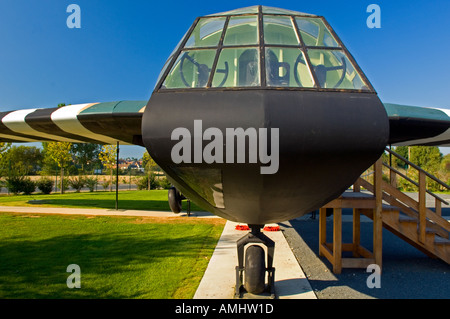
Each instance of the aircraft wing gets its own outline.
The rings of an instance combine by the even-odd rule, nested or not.
[[[8,112],[0,112],[0,141],[5,142],[61,141],[79,143],[83,142],[101,144],[116,144],[117,140],[121,144],[133,144],[143,146],[141,128],[142,117],[147,101],[120,101],[118,102],[94,103],[71,105],[56,108],[26,109]]]
[[[439,146],[450,146],[450,109],[429,108],[394,104],[384,103],[385,108],[389,118],[390,126],[390,137],[389,144],[397,146],[408,145]]]
[[[83,142],[101,144],[116,144],[117,140],[122,145],[132,144],[143,146],[141,129],[142,117],[147,101],[119,101],[117,102],[89,103],[65,106],[57,108],[28,109],[6,112],[0,112],[0,141],[9,142],[67,141],[77,143]],[[390,126],[390,133],[389,144],[398,146],[407,145],[450,146],[450,110],[384,103],[385,108],[389,118]]]

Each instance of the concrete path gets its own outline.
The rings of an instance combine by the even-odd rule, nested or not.
[[[106,216],[111,215],[123,216],[158,217],[187,217],[187,213],[183,212],[176,214],[172,212],[164,211],[155,211],[133,210],[97,209],[75,208],[42,207],[37,207],[29,206],[25,207],[15,206],[0,206],[0,212],[32,213],[45,214],[69,214],[94,215],[98,216],[102,215]],[[213,214],[208,212],[191,212],[191,217],[210,218],[220,218]]]
[[[235,272],[235,268],[237,264],[237,250],[236,241],[245,235],[247,231],[241,231],[235,230],[236,223],[228,221],[225,226],[223,232],[195,295],[194,299],[233,299],[236,279]],[[275,242],[274,266],[275,270],[275,292],[278,299],[317,299],[307,279],[290,248],[284,236],[282,231],[263,232]]]

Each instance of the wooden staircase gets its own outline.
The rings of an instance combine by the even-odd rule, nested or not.
[[[387,148],[387,152],[409,165],[409,169],[417,170],[419,178],[418,183],[390,165],[386,163],[380,158],[373,166],[373,182],[361,177],[356,181],[353,187],[353,192],[346,192],[339,198],[329,203],[320,210],[320,254],[326,257],[333,265],[333,272],[338,273],[344,268],[366,267],[371,263],[377,263],[381,269],[382,244],[381,233],[381,226],[387,229],[432,258],[439,258],[450,264],[450,222],[440,216],[442,203],[448,204],[445,200],[428,190],[426,186],[427,178],[431,179],[450,190],[450,186],[441,181],[393,151]],[[334,232],[340,231],[341,211],[345,207],[354,209],[353,244],[341,244],[341,235],[333,235],[334,244],[327,244],[325,240],[325,208],[333,208],[335,216],[334,225]],[[374,221],[374,233],[373,254],[359,246],[359,217],[361,213]],[[418,201],[397,189],[397,178],[403,178],[418,187]],[[351,258],[340,258],[343,250],[366,251],[363,255],[354,254],[358,262],[352,262]],[[434,211],[426,206],[426,194],[433,196],[435,200],[435,207]],[[383,167],[388,171],[390,182],[383,181]],[[361,203],[361,198],[365,198],[368,204],[372,198],[373,206],[366,204],[366,209]],[[361,188],[365,188],[366,192],[361,192]]]

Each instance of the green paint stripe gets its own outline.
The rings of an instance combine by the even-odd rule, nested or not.
[[[109,102],[99,103],[92,106],[80,112],[80,115],[104,114],[121,113],[138,113],[147,103],[147,101],[120,101],[118,102]]]
[[[387,113],[390,118],[396,117],[405,118],[412,118],[428,120],[445,121],[450,121],[450,117],[446,113],[442,111],[437,109],[421,107],[384,103],[385,108]]]

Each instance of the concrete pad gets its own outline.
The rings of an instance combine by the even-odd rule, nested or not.
[[[226,224],[222,234],[198,288],[193,299],[234,299],[234,294],[236,277],[235,276],[235,268],[237,265],[237,250],[236,241],[245,235],[247,231],[239,231],[234,229],[238,223],[228,221]],[[284,236],[282,231],[268,232],[263,232],[275,242],[274,266],[275,270],[275,292],[278,299],[317,299],[307,279],[290,248]]]

